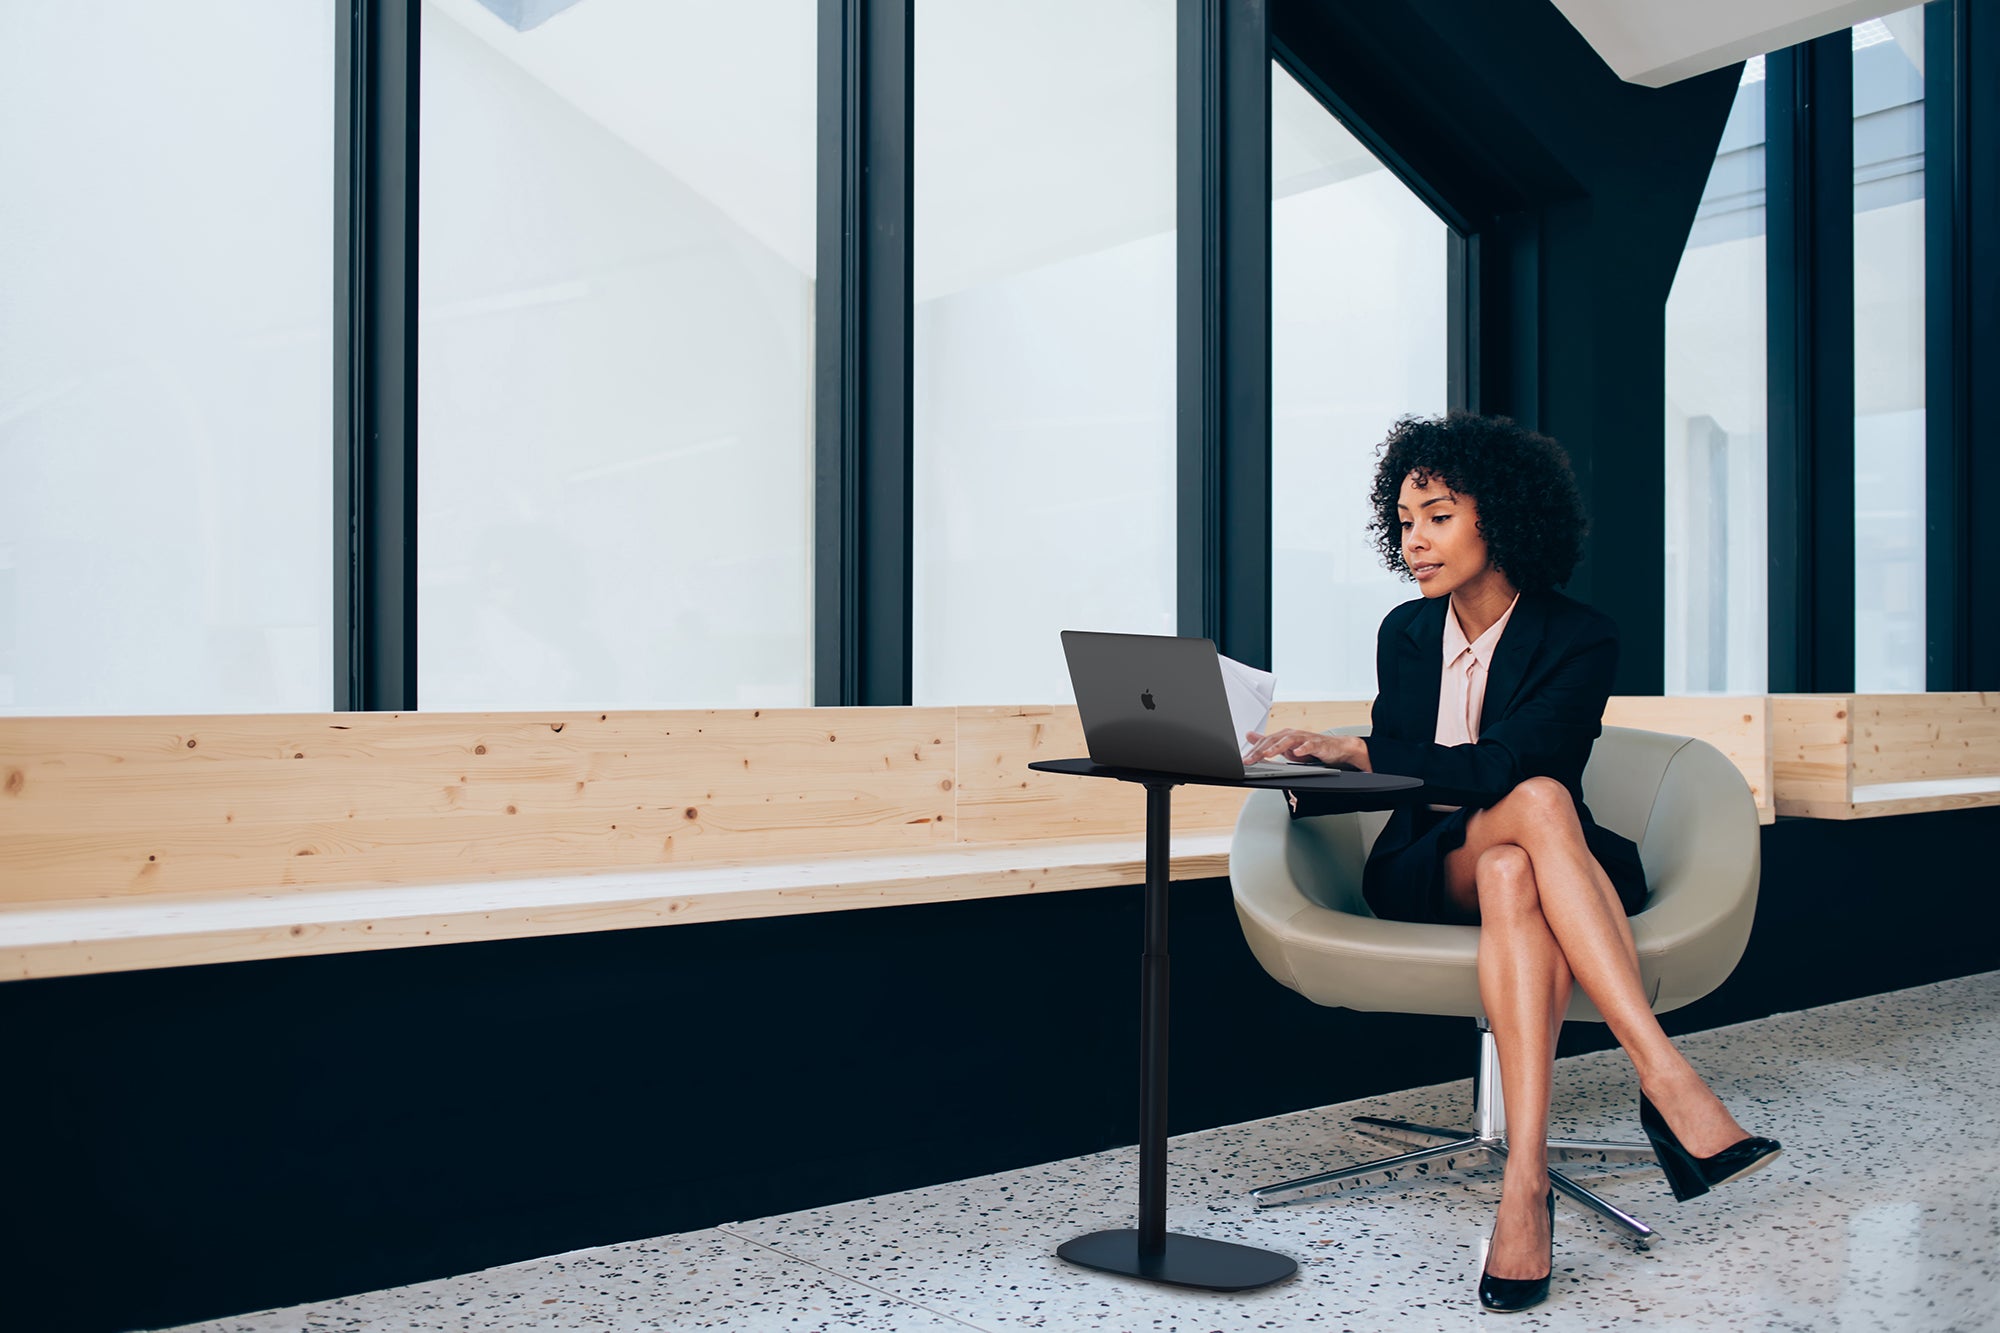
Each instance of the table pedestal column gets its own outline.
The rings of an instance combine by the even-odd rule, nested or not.
[[[1141,990],[1140,1186],[1138,1228],[1095,1232],[1068,1241],[1058,1248],[1059,1257],[1082,1266],[1172,1285],[1219,1291],[1238,1291],[1265,1286],[1292,1276],[1298,1267],[1291,1258],[1261,1249],[1166,1231],[1166,1193],[1169,981],[1170,783],[1147,783],[1146,872]]]

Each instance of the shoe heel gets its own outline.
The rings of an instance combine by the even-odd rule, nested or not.
[[[1648,1131],[1647,1136],[1654,1150],[1657,1161],[1677,1202],[1684,1202],[1709,1192],[1710,1188],[1698,1167],[1678,1144],[1664,1139]]]
[[[1768,1164],[1782,1149],[1778,1141],[1749,1135],[1710,1157],[1696,1157],[1685,1148],[1649,1099],[1642,1094],[1640,1106],[1641,1124],[1676,1200],[1685,1201],[1707,1193],[1713,1186],[1745,1176]]]

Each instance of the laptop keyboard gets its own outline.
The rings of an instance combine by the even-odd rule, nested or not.
[[[1326,766],[1316,761],[1295,759],[1273,759],[1245,765],[1244,770],[1246,776],[1280,775],[1301,770],[1324,770]]]

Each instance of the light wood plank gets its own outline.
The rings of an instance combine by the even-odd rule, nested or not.
[[[1790,816],[1853,819],[2000,805],[2000,694],[1775,696],[1773,702],[1777,729],[1779,813]]]
[[[0,904],[0,975],[38,975],[543,934],[1137,882],[1141,875],[1143,803],[1129,787],[1029,773],[1027,762],[1085,752],[1074,709],[1038,707],[471,715],[328,715],[198,718],[0,719]],[[1607,722],[1703,737],[1721,748],[1782,811],[1840,819],[1996,802],[1979,771],[1999,730],[1993,695],[1906,697],[1782,696],[1772,699],[1613,699]],[[1225,874],[1227,837],[1244,793],[1186,787],[1175,792],[1176,875]],[[1324,728],[1368,721],[1368,701],[1279,703],[1271,724]]]
[[[1774,783],[1778,814],[1801,817],[1844,817],[1827,812],[1851,809],[1850,763],[1852,732],[1852,698],[1844,695],[1778,695],[1772,697],[1774,737]]]
[[[579,714],[354,714],[188,718],[7,719],[0,736],[0,902],[368,881],[409,882],[922,848],[954,842],[955,738],[950,709],[800,709]]]
[[[1300,701],[1279,700],[1273,704],[1268,724],[1271,731],[1287,727],[1326,731],[1341,727],[1370,725],[1372,718],[1372,700]]]
[[[1912,782],[2000,776],[2000,695],[1958,693],[1919,695],[1860,696],[1855,699],[1852,773],[1855,788]]]
[[[0,910],[0,978],[19,979],[586,932],[1095,888],[1144,882],[1144,847],[1141,841],[952,847],[906,856],[830,857],[809,863],[695,867],[528,881],[430,885],[377,885],[276,894],[109,899]],[[1175,838],[1170,867],[1179,880],[1227,874],[1227,833]]]

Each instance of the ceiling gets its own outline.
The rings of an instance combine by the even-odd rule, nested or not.
[[[1553,0],[1556,7],[1620,78],[1632,83],[1658,87],[1912,7],[1910,0],[1606,0]]]

